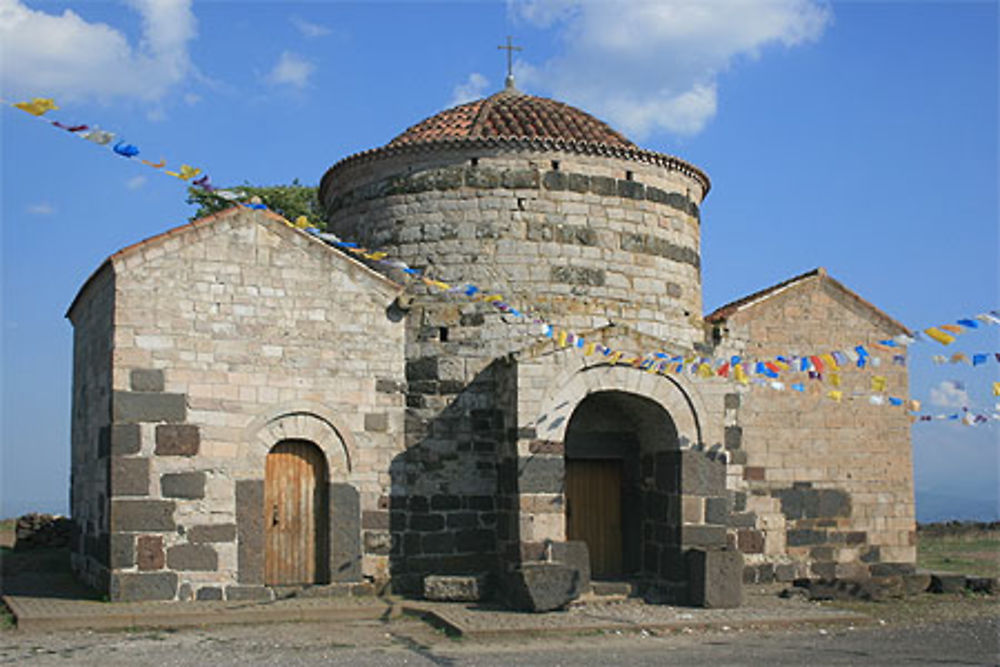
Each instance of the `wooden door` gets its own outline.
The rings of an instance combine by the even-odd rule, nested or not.
[[[265,583],[269,585],[289,585],[322,583],[326,577],[327,529],[328,522],[326,466],[322,452],[316,445],[305,441],[289,440],[278,443],[267,455],[265,477]]]
[[[587,543],[590,556],[592,577],[597,579],[621,577],[623,573],[622,503],[622,462],[618,460],[569,460],[565,462],[566,527],[568,540],[580,540]]]

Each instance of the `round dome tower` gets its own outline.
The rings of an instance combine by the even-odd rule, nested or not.
[[[711,184],[698,167],[672,156],[645,150],[590,114],[561,102],[522,93],[512,86],[489,97],[451,108],[413,125],[386,145],[347,157],[328,169],[321,182],[320,195],[331,231],[345,238],[385,251],[447,283],[471,284],[502,295],[517,309],[534,308],[554,324],[580,332],[616,323],[664,341],[664,346],[689,350],[702,339],[699,207]],[[467,332],[482,343],[479,353],[488,360],[527,344],[503,333],[486,334],[482,317],[469,317],[469,300],[431,294],[417,300],[421,330],[410,337],[414,344],[465,322],[478,322],[479,333]],[[482,308],[487,330],[497,314]],[[469,339],[462,331],[452,333],[451,341]]]

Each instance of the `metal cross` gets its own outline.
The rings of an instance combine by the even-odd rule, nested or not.
[[[510,81],[513,79],[512,68],[512,51],[523,51],[522,47],[512,45],[512,37],[508,35],[507,38],[507,42],[506,46],[497,46],[498,50],[507,50],[507,77]]]

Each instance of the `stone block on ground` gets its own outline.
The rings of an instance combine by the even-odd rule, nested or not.
[[[934,593],[959,593],[966,588],[966,578],[964,574],[941,573],[932,573],[930,586],[929,590]]]
[[[569,541],[567,542],[552,542],[551,547],[551,561],[558,563],[562,563],[576,569],[579,575],[578,585],[581,591],[587,590],[591,583],[591,572],[588,547],[585,541]]]
[[[735,550],[714,550],[692,549],[687,554],[690,586],[689,593],[691,604],[709,608],[733,608],[741,606],[743,602],[743,558],[741,553]]]
[[[488,575],[484,573],[465,575],[428,575],[423,578],[423,593],[425,598],[429,600],[458,602],[469,601],[483,601],[487,596]]]
[[[580,595],[578,570],[562,563],[523,563],[509,578],[507,592],[509,605],[518,610],[537,612],[551,611],[563,608]]]
[[[853,600],[882,601],[892,598],[905,597],[907,589],[902,575],[889,575],[891,576],[870,577],[854,579],[840,579],[834,578],[809,580],[803,585],[797,581],[796,585],[808,589],[808,599],[813,601],[820,600],[835,600],[848,601]]]
[[[927,592],[930,587],[931,581],[931,575],[927,573],[916,572],[911,574],[903,575],[903,584],[907,595],[916,595],[922,593]]]
[[[967,577],[966,586],[971,592],[984,593],[990,595],[996,595],[1000,590],[1000,578],[994,577]]]

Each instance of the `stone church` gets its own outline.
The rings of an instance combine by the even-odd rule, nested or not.
[[[721,375],[656,370],[593,350],[657,351],[690,359],[770,359],[871,345],[890,392],[907,396],[907,370],[878,349],[878,342],[907,330],[819,268],[703,315],[699,209],[711,186],[707,174],[684,159],[644,149],[579,108],[520,92],[511,83],[492,97],[454,107],[418,123],[383,146],[341,159],[324,174],[319,190],[329,232],[404,261],[435,280],[482,286],[533,316],[523,319],[460,292],[446,292],[337,248],[265,211],[233,207],[111,254],[83,286],[66,314],[74,327],[71,508],[76,527],[72,559],[77,574],[116,600],[269,599],[289,587],[315,586],[420,594],[426,575],[487,575],[497,596],[531,584],[527,572],[572,572],[575,581],[623,581],[665,599],[703,603],[708,574],[750,583],[813,576],[862,576],[881,563],[903,568],[915,560],[910,424],[903,410],[846,398],[871,392],[872,365],[817,374],[788,369],[781,381],[806,385],[797,392]],[[588,342],[586,347],[542,336],[532,318],[550,322]],[[829,399],[832,382],[846,400]]]

